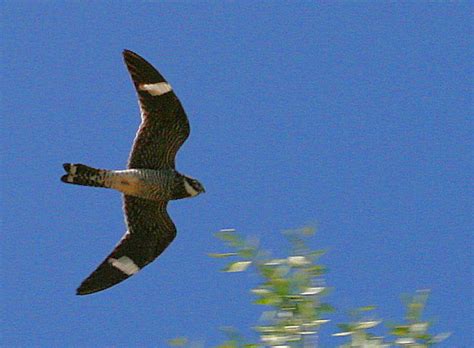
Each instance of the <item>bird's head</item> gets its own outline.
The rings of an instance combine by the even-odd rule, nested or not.
[[[193,178],[186,176],[183,177],[184,181],[184,186],[187,193],[192,197],[199,195],[201,193],[205,192],[205,190],[202,184],[197,180]]]

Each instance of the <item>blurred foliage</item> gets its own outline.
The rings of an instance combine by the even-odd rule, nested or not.
[[[371,318],[369,319],[366,313],[375,310],[373,306],[359,308],[351,313],[353,319],[350,323],[340,324],[338,326],[341,331],[332,336],[346,336],[350,337],[350,342],[345,344],[340,347],[405,347],[411,347],[415,348],[430,347],[440,342],[450,336],[446,333],[440,334],[434,336],[427,332],[432,323],[422,320],[422,315],[429,294],[429,290],[421,290],[412,296],[405,296],[406,312],[405,321],[398,324],[387,324],[390,330],[391,340],[384,341],[384,337],[378,337],[369,333],[368,330],[379,325],[382,321]]]
[[[168,345],[177,347],[184,346],[188,343],[188,342],[187,338],[181,337],[177,337],[179,338],[176,338],[168,340]]]
[[[324,255],[324,251],[310,249],[304,239],[314,235],[314,228],[305,227],[299,229],[283,231],[283,235],[288,239],[290,247],[289,255],[284,258],[272,258],[268,252],[261,249],[257,240],[247,240],[232,229],[221,230],[215,234],[232,252],[210,253],[210,257],[221,259],[233,259],[221,270],[225,272],[242,272],[250,268],[255,270],[262,280],[259,285],[250,291],[256,296],[254,304],[266,306],[257,325],[253,328],[258,335],[258,343],[249,343],[235,328],[227,327],[220,329],[227,337],[226,341],[216,348],[249,348],[264,347],[297,348],[317,347],[320,327],[330,321],[326,317],[335,310],[332,305],[323,301],[329,290],[324,281],[325,267],[318,263],[320,257]],[[378,336],[368,332],[383,322],[379,319],[374,319],[375,306],[361,307],[350,312],[350,322],[337,325],[340,331],[332,336],[343,337],[348,341],[339,346],[344,348],[355,347],[380,348],[385,347],[406,347],[419,348],[430,347],[447,338],[449,334],[433,335],[427,332],[432,323],[422,319],[422,314],[425,307],[429,292],[425,290],[405,298],[407,313],[403,322],[398,324],[389,324],[389,338]],[[191,347],[186,338],[177,338],[168,342],[171,346]]]

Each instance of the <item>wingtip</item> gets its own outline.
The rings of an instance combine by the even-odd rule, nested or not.
[[[133,51],[132,51],[128,49],[123,49],[122,54],[125,60],[135,58],[141,58],[138,54]]]
[[[153,83],[166,82],[166,79],[159,73],[157,69],[144,58],[140,55],[128,49],[123,49],[123,58],[124,62],[128,69],[131,76],[133,82],[138,89],[139,84],[148,83]]]
[[[84,286],[84,284],[81,284],[76,290],[76,295],[81,296],[92,294],[101,291],[106,289],[101,288],[97,289],[88,287],[89,286]]]
[[[85,292],[83,288],[83,284],[81,284],[76,290],[76,295],[80,296],[85,295],[88,293],[86,292]]]
[[[76,288],[76,295],[78,296],[82,296],[92,294],[96,292],[94,291],[85,291],[78,288],[77,290]]]

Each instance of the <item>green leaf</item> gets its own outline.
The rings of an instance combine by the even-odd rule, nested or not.
[[[279,278],[281,279],[274,279],[272,282],[272,284],[277,294],[281,296],[286,296],[289,294],[290,288],[290,283],[288,280]]]
[[[235,256],[238,254],[236,253],[210,253],[206,254],[210,257],[215,258],[224,258],[228,257]]]
[[[239,262],[234,262],[229,264],[223,271],[226,272],[240,272],[244,271],[250,266],[252,262],[250,261],[237,261]]]
[[[273,295],[268,296],[264,296],[259,298],[253,302],[254,304],[263,305],[268,305],[273,306],[278,305],[281,301],[280,297],[272,294]]]
[[[337,327],[341,330],[339,331],[346,332],[350,332],[354,331],[354,329],[353,325],[347,324],[337,324]]]
[[[237,343],[233,342],[226,342],[222,344],[217,347],[218,348],[238,348],[238,347]]]
[[[168,340],[168,344],[171,346],[185,346],[188,342],[187,338],[183,337],[179,337],[177,338],[176,338]]]
[[[322,303],[316,308],[321,312],[335,312],[335,308],[331,305],[327,303]]]
[[[220,231],[215,234],[217,238],[218,238],[225,241],[233,241],[238,239],[239,238],[234,232]]]
[[[246,247],[248,248],[244,248],[238,251],[238,255],[241,257],[245,259],[250,259],[254,257],[256,253],[256,248],[250,247]]]
[[[376,306],[370,305],[366,306],[360,307],[357,309],[360,311],[371,311],[376,309]]]
[[[432,336],[431,335],[426,333],[427,334],[418,334],[414,336],[417,338],[417,339],[426,341],[430,340]]]
[[[215,232],[216,237],[226,242],[230,245],[237,248],[241,247],[245,244],[244,243],[241,237],[233,230],[222,230],[216,233]]]
[[[309,273],[311,276],[316,277],[320,276],[327,272],[327,268],[321,265],[313,265],[305,268],[305,271]]]
[[[273,278],[273,277],[275,273],[275,268],[271,266],[267,266],[263,265],[264,266],[260,266],[259,269],[262,274],[263,277],[266,278]]]
[[[409,334],[409,326],[397,326],[393,328],[392,328],[390,332],[392,335],[397,336],[405,336]]]
[[[315,258],[318,258],[326,254],[326,251],[324,250],[314,250],[316,251],[312,251],[308,253],[308,256]]]

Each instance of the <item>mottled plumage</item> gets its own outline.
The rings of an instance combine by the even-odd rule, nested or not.
[[[142,119],[130,156],[128,166],[130,168],[146,168],[150,169],[175,168],[175,157],[178,150],[188,137],[190,132],[189,122],[179,100],[172,90],[160,96],[153,96],[144,86],[159,83],[167,83],[163,76],[146,61],[135,53],[126,50],[123,55],[137,92],[141,111]],[[159,113],[160,117],[153,117]]]
[[[67,174],[60,179],[65,183],[116,189],[124,194],[124,210],[126,218],[127,231],[115,248],[91,275],[83,281],[76,293],[80,295],[89,294],[106,289],[126,279],[154,260],[173,241],[177,229],[166,211],[167,201],[195,196],[205,191],[203,186],[195,179],[183,175],[175,170],[175,155],[189,135],[190,129],[187,117],[179,101],[171,87],[159,72],[141,57],[126,49],[123,54],[138,96],[142,120],[133,145],[126,170],[113,170],[97,169],[81,164],[63,164]]]

